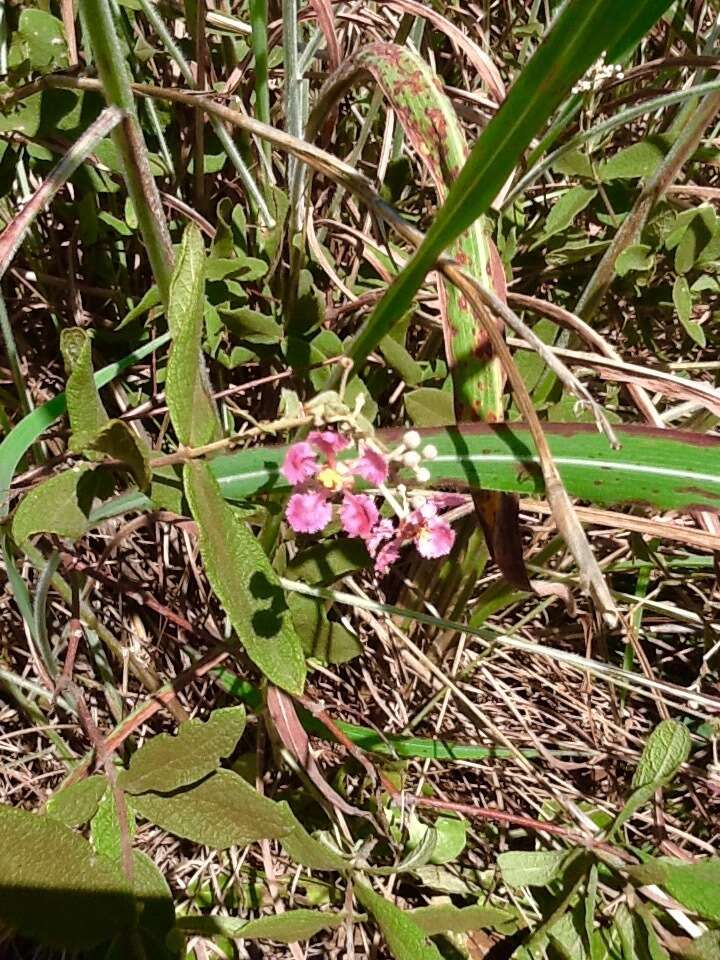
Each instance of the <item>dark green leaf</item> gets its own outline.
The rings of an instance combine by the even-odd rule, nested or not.
[[[597,194],[597,189],[589,189],[581,186],[577,186],[563,193],[553,206],[545,222],[541,237],[538,242],[542,242],[563,231],[574,222],[579,213],[587,207]]]
[[[293,828],[283,807],[262,796],[241,777],[228,770],[220,770],[198,784],[169,795],[147,794],[128,798],[136,813],[174,835],[218,849],[225,849],[231,846],[243,846],[261,839],[276,839],[288,835]]]
[[[407,916],[430,937],[449,931],[459,933],[475,930],[505,928],[509,925],[514,925],[515,919],[512,913],[492,907],[480,905],[459,908],[450,903],[413,909],[407,912]]]
[[[442,960],[441,955],[435,945],[427,939],[425,932],[412,920],[408,913],[401,910],[389,900],[376,894],[371,888],[358,881],[355,886],[355,895],[364,908],[372,914],[392,955],[398,960]]]
[[[151,791],[167,793],[195,782],[216,770],[221,759],[233,752],[245,728],[246,718],[244,707],[240,706],[214,710],[206,722],[191,720],[181,724],[175,736],[160,734],[150,739],[132,757],[128,770],[121,773],[118,779],[119,785],[128,792],[135,794]]]
[[[111,938],[118,931],[133,924],[135,915],[133,898],[121,871],[110,861],[96,855],[87,841],[56,820],[6,806],[0,806],[0,848],[2,852],[2,871],[0,875],[0,922],[12,930],[45,944],[69,950],[84,949]]]
[[[13,515],[12,524],[12,537],[16,544],[20,544],[38,532],[51,533],[77,541],[87,530],[90,503],[84,497],[83,481],[92,480],[93,467],[87,463],[68,469],[40,483],[23,498]]]
[[[563,862],[567,856],[566,851],[509,851],[498,855],[497,862],[504,883],[509,887],[513,888],[527,886],[546,886],[561,874]]]
[[[671,145],[667,137],[652,137],[634,144],[621,150],[612,157],[599,165],[598,172],[600,179],[606,182],[621,178],[634,179],[646,177],[652,174],[664,159]]]
[[[98,805],[108,786],[107,782],[104,777],[96,775],[80,781],[58,791],[51,796],[47,802],[46,809],[47,815],[63,823],[70,828],[80,826],[90,821],[97,811]]]
[[[447,391],[433,388],[422,387],[405,394],[404,399],[406,411],[414,426],[430,427],[450,425],[455,422],[452,394]]]
[[[295,631],[287,604],[277,577],[257,540],[224,500],[219,486],[206,464],[193,462],[186,465],[184,473],[186,497],[199,528],[201,554],[209,581],[220,600],[241,642],[252,660],[273,684],[296,694],[302,691],[305,678],[305,664],[300,639]]]
[[[62,330],[60,343],[64,361],[67,380],[65,395],[71,428],[70,450],[82,451],[108,421],[108,416],[103,407],[95,382],[92,365],[91,338],[87,332],[79,328]]]
[[[205,256],[203,240],[198,228],[191,224],[186,228],[170,288],[168,311],[168,321],[173,340],[168,363],[166,386],[166,399],[172,422],[180,442],[188,446],[202,446],[217,438],[220,429],[213,402],[209,396],[207,375],[201,351],[204,309],[204,272]]]
[[[674,898],[686,908],[706,919],[720,922],[720,858],[714,857],[690,862],[668,858],[661,858],[628,868],[629,875],[635,880],[643,884],[656,884],[661,886]]]
[[[152,477],[149,458],[149,450],[145,444],[126,422],[115,419],[106,423],[86,445],[85,450],[103,454],[124,464],[132,476],[139,489],[146,491],[150,489]]]
[[[621,277],[633,272],[649,271],[654,267],[655,258],[652,249],[648,244],[633,244],[622,251],[618,257],[615,264],[615,272]]]
[[[327,586],[350,573],[370,567],[371,559],[363,542],[357,538],[340,538],[324,543],[319,543],[298,553],[288,565],[285,572],[286,578],[299,580],[311,585]]]
[[[284,801],[281,805],[285,810],[288,823],[292,825],[291,831],[283,837],[281,841],[283,848],[289,857],[297,863],[313,870],[345,872],[350,865],[337,853],[308,833],[300,822],[294,815],[288,805]]]

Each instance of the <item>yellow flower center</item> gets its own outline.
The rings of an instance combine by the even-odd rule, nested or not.
[[[327,489],[333,492],[339,492],[343,487],[343,477],[336,469],[329,467],[325,467],[317,476],[317,480]]]

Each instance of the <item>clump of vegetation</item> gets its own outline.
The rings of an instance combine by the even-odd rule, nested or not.
[[[108,0],[48,1],[1,10],[0,296],[0,544],[6,587],[0,599],[0,951],[3,957],[159,958],[339,957],[408,960],[712,960],[720,956],[720,703],[716,581],[720,494],[717,292],[720,272],[718,19],[712,3],[600,0],[462,5],[396,0],[376,3]]]

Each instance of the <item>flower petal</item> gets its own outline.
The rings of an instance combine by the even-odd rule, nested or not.
[[[384,483],[388,476],[389,470],[386,458],[381,452],[366,444],[361,444],[360,450],[361,456],[355,463],[353,467],[353,472],[375,486]]]
[[[327,457],[333,457],[336,453],[341,451],[348,447],[350,442],[348,438],[335,431],[329,430],[323,431],[313,431],[309,433],[308,438],[309,443],[317,450],[322,453]]]
[[[445,519],[435,517],[428,520],[419,530],[415,538],[416,547],[421,556],[428,558],[437,558],[447,555],[451,550],[455,540],[455,533]]]
[[[300,483],[316,474],[319,467],[313,447],[306,440],[290,445],[286,454],[281,471],[288,481],[294,485]]]
[[[354,537],[359,537],[365,540],[369,539],[379,519],[379,513],[372,498],[363,494],[345,493],[340,511],[340,519],[345,532]]]
[[[379,521],[372,531],[370,536],[367,541],[367,548],[371,556],[375,556],[382,542],[389,539],[395,535],[395,527],[390,519],[384,518]]]
[[[383,546],[379,551],[375,560],[375,570],[379,573],[385,573],[393,563],[397,560],[400,555],[401,543],[398,539],[392,539]]]
[[[286,509],[286,518],[294,531],[304,533],[318,533],[328,524],[332,516],[332,510],[331,505],[322,493],[312,491],[307,493],[299,493],[291,496]]]

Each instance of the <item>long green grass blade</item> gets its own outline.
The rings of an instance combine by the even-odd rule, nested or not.
[[[648,0],[632,5],[620,0],[571,0],[564,7],[545,39],[518,77],[498,112],[481,135],[420,246],[401,274],[392,283],[352,345],[350,355],[358,371],[370,353],[404,313],[437,259],[470,224],[486,212],[533,138],[537,136],[577,79],[608,49],[645,26],[651,13],[659,16],[661,4]]]

